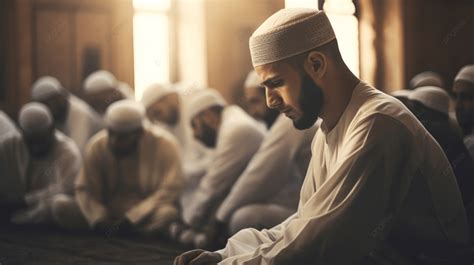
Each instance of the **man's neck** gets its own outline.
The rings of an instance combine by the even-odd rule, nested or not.
[[[321,117],[324,122],[326,128],[328,132],[332,130],[337,124],[349,103],[351,99],[352,95],[354,89],[360,81],[360,80],[350,72],[342,74],[338,78],[332,79],[334,80],[333,85],[330,89],[332,92],[332,100],[325,106],[325,110],[321,113]]]

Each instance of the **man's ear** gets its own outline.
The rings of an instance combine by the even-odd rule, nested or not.
[[[322,53],[317,51],[312,51],[308,53],[305,63],[305,67],[307,72],[317,77],[319,77],[323,76],[326,70],[327,64],[326,56]]]

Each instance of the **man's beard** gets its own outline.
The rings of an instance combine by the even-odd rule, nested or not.
[[[202,126],[203,128],[203,133],[201,138],[200,139],[202,143],[206,146],[210,148],[214,148],[216,145],[217,138],[217,134],[216,130],[215,130],[206,124],[204,122]]]
[[[314,125],[321,111],[323,102],[323,93],[320,87],[316,85],[308,74],[304,73],[301,77],[302,82],[301,87],[301,92],[298,100],[302,113],[302,117],[296,120],[293,120],[293,124],[296,129],[302,130],[307,129]]]

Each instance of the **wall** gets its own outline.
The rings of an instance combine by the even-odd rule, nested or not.
[[[8,56],[7,62],[12,75],[2,81],[9,99],[3,101],[1,107],[7,111],[10,115],[15,116],[19,108],[30,99],[30,86],[39,77],[43,75],[51,75],[57,77],[67,89],[80,96],[83,78],[90,72],[98,68],[107,69],[116,75],[118,79],[133,85],[133,47],[132,36],[133,10],[131,0],[114,1],[110,0],[97,1],[89,0],[25,0],[19,1],[5,0],[4,4],[6,8],[2,10],[8,14],[7,18],[3,17],[8,22],[1,25],[2,33],[7,35],[7,40],[5,52]]]
[[[408,85],[408,81],[416,74],[423,71],[429,70],[437,72],[445,78],[446,87],[450,90],[453,79],[460,68],[464,65],[474,63],[474,1],[470,0],[453,0],[449,1],[441,0],[418,0],[416,1],[404,0],[403,13],[404,28],[405,66],[405,85]]]

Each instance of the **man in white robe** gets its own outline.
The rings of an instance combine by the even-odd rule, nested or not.
[[[56,128],[72,139],[80,149],[82,153],[85,146],[90,138],[95,134],[102,129],[102,121],[99,115],[86,103],[80,99],[66,91],[66,90],[56,78],[49,76],[45,76],[38,79],[32,86],[32,100],[45,104],[49,109],[53,116]]]
[[[148,120],[154,124],[163,127],[176,137],[180,145],[183,156],[183,167],[186,180],[202,177],[209,163],[209,152],[204,146],[200,144],[193,138],[188,113],[186,106],[186,101],[181,92],[174,86],[170,84],[160,84],[156,83],[147,87],[143,94],[141,101],[145,107]]]
[[[298,211],[282,223],[269,230],[244,229],[229,239],[225,248],[217,252],[194,250],[183,254],[175,259],[175,264],[333,264],[419,264],[431,260],[441,260],[446,264],[470,264],[470,260],[461,260],[454,253],[467,247],[469,232],[461,197],[449,162],[438,144],[409,111],[398,101],[366,84],[353,75],[345,64],[338,49],[336,38],[328,18],[323,11],[303,8],[282,9],[265,21],[250,37],[250,47],[253,64],[265,87],[269,107],[276,108],[292,119],[296,128],[303,129],[313,125],[319,116],[323,121],[312,143],[312,158],[301,192]]]
[[[462,127],[464,134],[464,142],[470,153],[474,159],[474,65],[467,65],[462,68],[459,72],[455,78],[453,86],[453,91],[456,96],[456,116],[460,126]]]
[[[78,173],[82,164],[80,152],[73,141],[58,131],[54,129],[53,118],[46,106],[39,103],[28,103],[20,109],[19,120],[19,125],[21,129],[21,134],[10,134],[0,145],[0,198],[1,204],[20,205],[25,205],[12,214],[11,221],[17,224],[40,223],[53,222],[52,214],[57,196],[64,194],[72,195],[74,188],[74,180]]]
[[[190,227],[181,234],[180,241],[185,244],[196,244],[197,237],[193,236],[200,233],[207,234],[208,229],[212,230],[215,219],[215,212],[242,173],[262,142],[264,135],[264,131],[262,127],[239,107],[234,105],[227,106],[224,100],[216,90],[206,89],[195,94],[189,104],[194,137],[202,142],[208,147],[214,149],[213,159],[206,173],[200,180],[196,188],[192,193],[189,200],[182,201],[183,215],[184,224]]]
[[[116,101],[124,99],[133,99],[133,92],[129,86],[125,83],[118,81],[114,75],[108,71],[104,70],[99,70],[92,73],[84,80],[83,88],[85,95],[86,100],[100,115],[104,115],[109,105],[110,105]]]
[[[269,129],[260,147],[219,208],[216,214],[216,220],[228,225],[229,234],[234,234],[243,228],[250,227],[259,229],[270,228],[280,223],[296,211],[299,198],[299,193],[311,156],[311,143],[318,126],[317,124],[304,131],[296,130],[289,119],[274,109],[269,109],[266,104],[265,89],[260,84],[260,80],[253,70],[245,81],[244,92],[247,110],[252,117],[265,121]]]
[[[144,123],[145,111],[142,105],[131,100],[124,100],[113,103],[108,109],[105,116],[107,129],[100,132],[92,138],[87,147],[84,162],[84,166],[76,182],[76,199],[81,211],[90,227],[100,232],[111,234],[125,232],[132,232],[142,234],[162,234],[167,232],[169,223],[178,217],[177,202],[182,185],[182,172],[178,146],[173,137],[163,130]],[[63,207],[64,211],[58,213],[65,221],[65,226],[68,226],[67,221],[76,214],[66,211],[74,208],[64,200]]]

